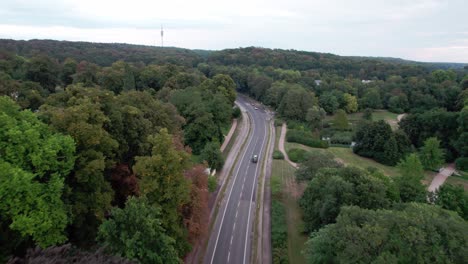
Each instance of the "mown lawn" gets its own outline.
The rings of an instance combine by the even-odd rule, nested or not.
[[[351,148],[344,148],[332,147],[326,150],[331,153],[337,158],[343,161],[345,164],[354,166],[360,168],[365,169],[369,167],[374,167],[382,171],[386,176],[394,177],[398,175],[398,171],[396,167],[384,165],[375,161],[371,159],[362,157],[356,154],[354,154]]]

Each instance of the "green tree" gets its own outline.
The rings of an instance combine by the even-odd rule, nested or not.
[[[31,237],[38,246],[45,247],[61,243],[67,239],[64,230],[69,220],[67,214],[67,208],[61,199],[63,194],[64,184],[64,179],[72,169],[75,159],[74,154],[75,148],[73,140],[68,136],[52,133],[46,125],[38,120],[36,116],[30,111],[20,111],[19,107],[10,99],[6,97],[0,97],[0,196],[2,201],[0,205],[0,224],[9,228],[8,234],[13,230],[18,232],[25,239]]]
[[[148,203],[153,206],[160,206],[162,213],[162,226],[170,237],[174,238],[176,242],[175,246],[178,252],[179,256],[183,256],[187,251],[189,246],[186,237],[186,231],[182,223],[182,218],[178,211],[185,204],[189,201],[189,181],[183,176],[183,171],[188,168],[189,162],[189,155],[183,150],[176,149],[173,143],[173,137],[168,133],[167,129],[161,129],[158,135],[148,137],[148,141],[152,146],[151,156],[146,156],[136,157],[136,163],[133,169],[139,180],[140,195],[145,195],[148,199]]]
[[[438,188],[434,193],[431,200],[437,205],[438,205],[445,209],[450,210],[457,212],[460,216],[466,220],[468,220],[468,195],[464,189],[461,185],[456,186],[449,184],[444,184]]]
[[[127,64],[125,64],[124,71],[123,86],[123,90],[126,91],[135,90],[135,79],[133,71],[129,65]]]
[[[224,159],[220,150],[220,146],[219,142],[215,141],[206,144],[200,155],[201,159],[205,160],[207,162],[210,169],[212,171],[215,169],[221,169],[224,163]]]
[[[425,140],[424,145],[421,149],[419,153],[419,156],[422,164],[425,169],[433,170],[437,170],[443,165],[444,161],[444,153],[442,149],[440,147],[440,142],[436,137],[432,137]]]
[[[322,108],[329,114],[333,114],[338,109],[339,105],[338,99],[331,93],[329,92],[327,92],[319,96],[319,103]]]
[[[368,108],[366,108],[363,113],[363,119],[371,121],[372,119],[372,111],[373,113],[372,109]]]
[[[299,169],[295,173],[297,180],[311,180],[319,173],[320,169],[325,168],[339,168],[343,166],[333,158],[336,158],[328,152],[310,152],[305,161],[301,163]]]
[[[323,126],[323,120],[325,117],[326,113],[324,109],[316,106],[312,106],[314,107],[308,109],[307,112],[306,116],[306,120],[311,127],[315,130],[321,130]]]
[[[67,88],[65,92],[59,93],[49,96],[46,102],[40,109],[40,116],[56,130],[70,135],[76,141],[77,157],[73,171],[66,179],[65,200],[70,203],[73,216],[73,221],[70,230],[71,240],[81,243],[88,243],[94,241],[98,226],[104,219],[106,213],[111,207],[111,203],[114,193],[109,182],[104,177],[105,170],[112,168],[115,164],[115,158],[118,148],[118,143],[105,128],[110,126],[110,119],[106,116],[105,112],[111,101],[113,96],[111,92],[95,88],[86,88],[81,85],[72,85]]]
[[[423,167],[417,155],[413,153],[409,155],[397,165],[400,173],[400,177],[397,177],[396,182],[399,188],[400,196],[402,202],[409,202],[413,201],[420,202],[424,202],[426,199],[426,187],[420,182],[424,177],[424,172]]]
[[[346,113],[344,110],[340,109],[336,112],[334,119],[334,123],[333,124],[336,129],[341,130],[347,130],[349,127],[349,125]]]
[[[286,93],[283,97],[278,108],[278,112],[283,116],[290,119],[297,120],[305,120],[306,116],[307,110],[313,107],[316,100],[315,96],[310,92],[306,91],[303,87],[296,85],[291,85]]]
[[[399,206],[393,210],[366,210],[355,206],[342,208],[341,212],[337,219],[336,224],[329,225],[312,234],[305,247],[304,253],[307,259],[307,263],[434,263],[464,263],[466,259],[468,236],[468,223],[452,212],[431,205],[412,203]]]
[[[344,107],[345,111],[348,113],[352,113],[357,111],[358,109],[358,105],[357,98],[351,94],[345,93],[343,96],[346,103]]]
[[[316,230],[326,225],[334,222],[340,211],[340,208],[345,205],[357,205],[366,208],[376,209],[381,208],[387,208],[392,202],[391,197],[387,197],[388,189],[388,185],[379,177],[373,175],[366,171],[351,167],[334,169],[329,168],[321,170],[309,183],[300,200],[300,205],[303,211],[303,216],[306,231],[309,232]]]
[[[376,89],[369,89],[371,90],[367,91],[361,99],[359,103],[359,105],[363,108],[379,109],[382,108],[382,102],[380,94],[378,90]]]
[[[162,219],[161,209],[157,206],[153,206],[149,204],[145,197],[136,198],[131,196],[126,203],[124,209],[117,208],[113,208],[109,219],[103,222],[99,228],[98,239],[103,245],[114,254],[133,260],[137,260],[141,263],[156,263],[160,264],[167,263],[180,263],[177,253],[174,247],[175,243],[174,239],[167,235],[162,223]]]
[[[58,83],[59,66],[57,62],[49,57],[44,55],[39,55],[34,57],[33,57],[27,62],[26,67],[26,79],[32,81],[40,83],[41,86],[45,88],[50,92],[55,92],[55,88]]]

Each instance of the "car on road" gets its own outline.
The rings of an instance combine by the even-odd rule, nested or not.
[[[253,108],[256,110],[258,110],[258,107]]]
[[[258,155],[253,155],[252,159],[251,159],[253,163],[257,163],[258,161]]]

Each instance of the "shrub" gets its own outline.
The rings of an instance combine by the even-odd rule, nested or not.
[[[215,176],[209,176],[208,179],[208,189],[210,192],[214,192],[216,190],[217,186],[217,180]]]
[[[235,118],[239,118],[241,115],[241,111],[236,105],[233,109],[232,113],[232,117]]]
[[[279,119],[275,119],[274,124],[276,126],[282,126],[283,122],[283,120]]]
[[[468,171],[468,157],[462,157],[458,158],[455,162],[457,170],[458,169],[464,171]]]
[[[294,148],[294,149],[289,150],[288,153],[289,159],[294,162],[301,162],[305,160],[306,160],[309,154],[306,150]]]
[[[287,230],[285,209],[283,204],[273,199],[271,209],[271,235],[272,253],[273,263],[288,263],[287,240]]]
[[[280,159],[280,160],[284,159],[284,157],[283,153],[277,150],[275,150],[273,154],[273,159]]]
[[[293,142],[316,148],[328,148],[328,143],[327,141],[323,141],[319,139],[314,138],[310,132],[303,131],[297,130],[288,130],[287,135],[287,141],[289,142]]]
[[[351,132],[337,132],[330,138],[331,144],[346,145],[350,145],[352,141],[352,136],[353,136]]]

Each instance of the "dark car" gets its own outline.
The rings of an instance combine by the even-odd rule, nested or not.
[[[253,155],[252,160],[253,163],[257,163],[258,161],[258,155]]]

